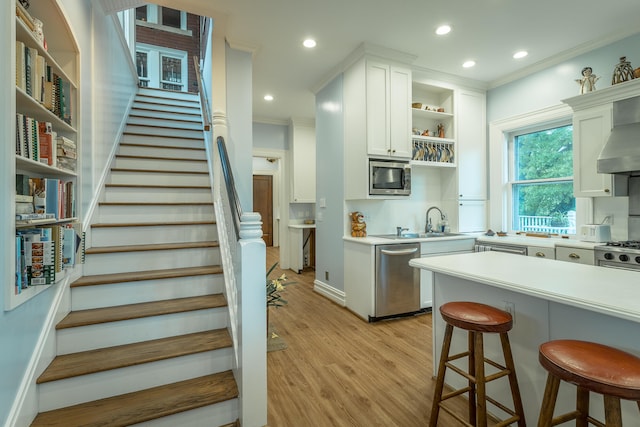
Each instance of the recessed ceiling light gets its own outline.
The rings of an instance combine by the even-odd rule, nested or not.
[[[303,41],[303,46],[307,48],[314,48],[316,45],[317,44],[315,40],[311,39],[307,39]]]
[[[472,60],[467,60],[469,61],[465,61],[462,66],[465,68],[470,68],[475,66],[476,64],[476,62]]]
[[[448,25],[440,25],[436,30],[436,34],[439,35],[444,35],[448,34],[451,30],[451,27]]]
[[[519,51],[515,53],[514,52],[513,58],[516,59],[520,59],[525,57],[529,54],[528,53],[527,51]]]
[[[273,101],[274,97],[272,95],[268,94],[264,96],[264,100],[267,101]]]

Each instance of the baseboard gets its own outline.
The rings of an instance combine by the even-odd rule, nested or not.
[[[343,307],[347,306],[346,305],[346,295],[344,291],[335,288],[321,281],[316,279],[314,282],[314,291]]]

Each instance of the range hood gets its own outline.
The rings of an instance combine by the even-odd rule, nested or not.
[[[597,162],[597,172],[602,173],[633,175],[640,174],[640,96],[619,101],[613,103],[613,128],[607,142],[601,152]]]

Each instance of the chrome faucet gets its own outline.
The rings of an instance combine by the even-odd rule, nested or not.
[[[396,232],[397,237],[401,237],[403,231],[407,231],[410,229],[401,227],[396,227]]]
[[[433,228],[431,220],[429,216],[430,212],[435,209],[436,210],[440,213],[441,219],[441,220],[445,220],[445,216],[443,213],[438,207],[434,206],[431,206],[426,212],[426,218],[425,231],[426,233],[433,232]]]

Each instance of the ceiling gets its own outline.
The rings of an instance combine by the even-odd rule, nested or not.
[[[469,79],[474,86],[491,88],[635,33],[639,32],[640,0],[609,0],[605,2],[590,0],[323,0],[157,0],[158,3],[214,18],[216,31],[223,34],[232,47],[251,51],[253,55],[253,114],[256,121],[278,123],[286,123],[291,117],[314,118],[314,90],[339,70],[343,61],[364,42],[406,53],[415,59],[411,65],[417,69],[434,70],[454,79]],[[453,28],[447,36],[435,36],[436,26],[445,23]],[[303,47],[301,42],[308,37],[316,39],[317,47],[310,50]],[[516,61],[511,57],[518,50],[528,50],[529,56]],[[476,67],[465,69],[461,64],[470,58],[476,61]],[[275,97],[271,102],[264,101],[263,96],[268,93]],[[640,58],[628,58],[634,64],[640,67]],[[106,2],[129,2],[137,0],[102,0]]]

